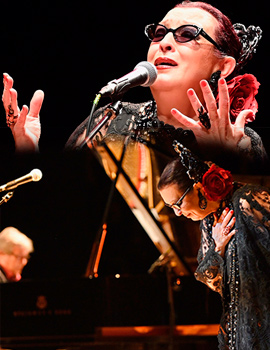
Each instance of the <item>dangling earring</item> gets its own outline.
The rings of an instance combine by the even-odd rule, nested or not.
[[[199,189],[198,191],[199,201],[199,205],[200,209],[205,210],[207,206],[207,200],[200,191]]]
[[[209,82],[209,84],[215,97],[216,97],[218,85],[218,80],[219,80],[221,75],[221,71],[219,70],[215,72],[211,75]]]

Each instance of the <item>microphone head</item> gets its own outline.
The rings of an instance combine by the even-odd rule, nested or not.
[[[146,82],[140,86],[142,86],[147,87],[152,85],[155,81],[157,78],[157,70],[155,66],[151,63],[147,61],[142,61],[135,66],[134,70],[139,68],[141,67],[146,69],[148,74],[148,78]]]
[[[42,177],[42,172],[38,169],[33,169],[30,173],[32,177],[32,180],[35,181],[39,181]]]

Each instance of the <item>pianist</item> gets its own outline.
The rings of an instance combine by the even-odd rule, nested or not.
[[[0,234],[0,283],[13,282],[19,281],[21,278],[21,274],[24,268],[28,262],[30,255],[34,250],[33,244],[32,240],[15,228],[13,227],[6,227]]]

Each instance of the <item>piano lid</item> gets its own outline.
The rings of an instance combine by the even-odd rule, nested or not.
[[[115,136],[112,138],[108,138],[94,148],[92,150],[99,160],[107,174],[128,205],[132,212],[161,254],[159,258],[151,267],[149,273],[156,267],[168,264],[177,276],[188,275],[192,273],[190,267],[178,250],[174,241],[173,230],[170,221],[169,216],[163,213],[164,204],[157,189],[157,183],[160,177],[161,169],[159,162],[162,155],[158,155],[156,151],[137,141],[134,141],[129,138]],[[102,230],[93,248],[87,270],[86,275],[95,275],[97,272],[97,259],[100,259],[102,240],[106,239]]]

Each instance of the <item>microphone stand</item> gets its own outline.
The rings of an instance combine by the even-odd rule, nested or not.
[[[1,200],[0,201],[0,205],[2,205],[2,204],[7,202],[12,198],[14,191],[11,191],[9,192],[3,196]],[[1,224],[2,219],[0,219],[0,228],[1,226],[2,222]]]
[[[8,200],[12,198],[14,191],[11,191],[9,192],[5,195],[4,195],[0,201],[0,205],[2,205],[4,203],[8,202]]]
[[[115,191],[116,185],[119,175],[121,172],[121,167],[125,153],[129,137],[127,137],[125,141],[121,156],[119,163],[118,169],[115,177],[112,183],[104,212],[102,220],[102,225],[100,229],[97,233],[92,249],[89,262],[87,268],[86,272],[86,276],[90,278],[98,277],[98,268],[101,255],[105,239],[107,232],[107,224],[106,224],[113,197]]]
[[[90,258],[86,271],[85,275],[90,278],[98,277],[98,268],[101,255],[103,247],[107,232],[107,219],[115,190],[117,181],[120,173],[121,173],[121,165],[125,154],[128,138],[128,136],[125,141],[118,168],[116,175],[112,183],[108,197],[103,215],[101,227],[97,233],[93,245],[91,253]],[[108,121],[116,118],[119,112],[122,107],[122,103],[119,96],[119,99],[113,102],[107,109],[105,114],[99,123],[89,132],[87,130],[85,139],[79,148],[81,148],[94,138],[99,131]]]
[[[176,276],[171,266],[171,263],[169,255],[168,257],[169,252],[160,255],[158,259],[152,264],[148,271],[149,274],[152,274],[155,270],[164,268],[166,269],[167,287],[168,293],[169,315],[169,343],[168,350],[173,350],[174,348],[174,338],[175,320],[176,316],[175,315],[174,293],[175,292],[173,291],[178,289],[174,288],[175,279],[175,275]],[[179,281],[179,276],[177,276],[177,280]]]

